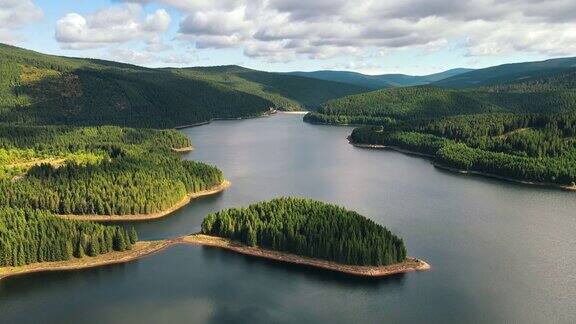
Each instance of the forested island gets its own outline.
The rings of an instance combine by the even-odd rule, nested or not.
[[[296,198],[278,198],[270,201],[257,203],[244,208],[234,208],[207,215],[202,224],[202,234],[230,239],[248,246],[263,249],[262,256],[268,255],[267,250],[286,253],[284,261],[305,258],[326,261],[324,268],[338,270],[338,265],[346,265],[372,268],[375,273],[384,273],[387,266],[406,263],[411,265],[406,267],[406,271],[414,270],[414,264],[424,267],[425,262],[419,263],[412,258],[408,259],[404,241],[384,227],[356,213],[338,206],[308,199]]]

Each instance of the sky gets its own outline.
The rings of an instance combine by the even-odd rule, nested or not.
[[[506,63],[538,60],[576,55],[576,0],[327,0],[0,0],[0,41],[45,53],[69,56],[105,59],[152,67],[175,66],[204,66],[236,64],[255,69],[270,71],[348,70],[369,74],[400,73],[422,75],[459,67],[478,68]]]

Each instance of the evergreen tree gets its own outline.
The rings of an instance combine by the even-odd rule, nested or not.
[[[134,227],[132,226],[129,233],[129,240],[131,244],[135,244],[137,242],[138,238],[137,233]]]
[[[18,266],[38,262],[67,260],[73,257],[81,258],[86,255],[94,256],[114,250],[120,251],[129,247],[121,242],[130,242],[129,233],[119,226],[106,226],[90,222],[66,220],[59,218],[48,212],[29,209],[16,209],[0,207],[0,267],[7,266]],[[114,240],[120,243],[114,247]]]

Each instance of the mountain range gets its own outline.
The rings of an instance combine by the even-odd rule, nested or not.
[[[510,64],[474,70],[460,68],[429,75],[415,76],[401,74],[367,75],[354,72],[328,71],[277,73],[254,70],[235,65],[207,67],[173,68],[152,68],[101,60],[64,57],[44,54],[12,46],[0,44],[0,121],[15,124],[49,124],[94,125],[108,124],[139,127],[166,128],[204,122],[220,118],[240,118],[258,116],[272,108],[282,110],[315,110],[321,107],[351,107],[368,104],[373,106],[356,108],[378,113],[376,107],[405,106],[409,101],[412,108],[422,113],[430,106],[435,110],[454,107],[464,102],[473,103],[470,111],[534,111],[571,109],[576,70],[576,57]],[[454,89],[427,91],[417,89],[423,86]],[[346,114],[359,114],[349,110]],[[463,111],[461,106],[454,111]]]

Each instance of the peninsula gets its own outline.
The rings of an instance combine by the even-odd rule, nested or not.
[[[62,218],[70,220],[85,220],[101,222],[129,222],[153,220],[162,218],[167,216],[187,205],[191,200],[206,196],[212,195],[225,191],[231,184],[231,182],[227,180],[223,180],[221,183],[207,189],[196,192],[192,192],[187,194],[179,201],[173,205],[163,210],[157,212],[138,214],[109,215],[87,214],[70,214],[64,215],[65,214],[56,215]]]
[[[120,251],[115,251],[93,257],[75,258],[63,261],[41,262],[20,266],[0,267],[0,280],[5,278],[40,272],[68,271],[79,270],[129,262],[160,252],[174,245],[185,244],[219,248],[250,256],[281,262],[288,263],[322,269],[360,277],[371,277],[375,278],[410,272],[430,270],[430,265],[424,261],[416,258],[408,257],[403,262],[385,266],[364,266],[341,264],[324,260],[301,256],[294,254],[276,251],[264,248],[248,246],[225,238],[200,234],[194,234],[173,239],[149,241],[137,241],[130,250]]]
[[[382,277],[396,274],[430,269],[430,265],[422,260],[407,256],[404,241],[385,228],[356,213],[337,206],[307,199],[295,198],[279,198],[266,202],[257,203],[245,208],[229,209],[208,215],[203,221],[201,233],[171,239],[152,241],[135,241],[125,248],[109,249],[108,253],[87,257],[82,253],[77,257],[56,261],[14,264],[0,268],[0,278],[36,272],[74,270],[128,262],[159,252],[171,246],[179,244],[188,244],[219,248],[250,256],[281,262],[322,269],[360,277]],[[85,244],[89,252],[91,244]]]

